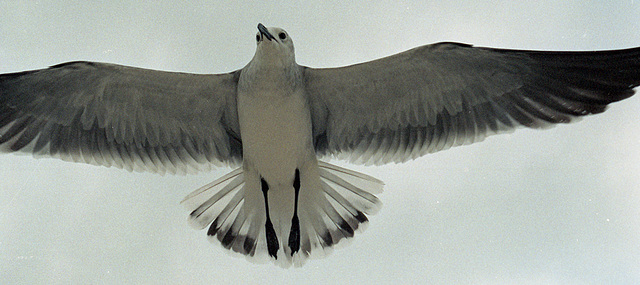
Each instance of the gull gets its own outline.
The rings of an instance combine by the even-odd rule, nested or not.
[[[426,45],[380,59],[339,68],[312,68],[296,64],[292,38],[284,29],[258,24],[256,54],[245,67],[229,73],[207,75],[159,71],[97,62],[68,62],[41,69],[0,75],[0,151],[25,153],[135,171],[182,174],[208,170],[218,166],[235,167],[231,172],[189,194],[182,202],[190,210],[189,223],[199,229],[206,229],[209,239],[254,261],[271,261],[283,267],[300,266],[309,258],[325,256],[336,245],[364,229],[370,216],[380,209],[382,202],[375,196],[383,191],[383,182],[375,178],[319,160],[333,157],[359,164],[399,163],[453,147],[481,141],[488,136],[512,131],[518,127],[545,128],[560,123],[569,123],[581,116],[603,112],[610,103],[630,97],[640,82],[640,48],[589,52],[530,51],[475,47],[467,44],[448,42]]]

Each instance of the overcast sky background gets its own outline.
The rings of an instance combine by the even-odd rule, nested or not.
[[[512,134],[491,137],[480,143],[452,149],[403,164],[369,168],[338,163],[386,181],[382,210],[372,218],[368,230],[324,259],[311,260],[302,268],[284,270],[271,264],[254,264],[226,253],[219,245],[208,243],[204,232],[191,229],[186,222],[187,212],[178,204],[185,195],[231,170],[226,168],[191,176],[163,176],[19,155],[0,154],[0,281],[24,284],[80,283],[195,284],[231,282],[264,283],[383,283],[584,284],[640,284],[640,97],[634,97],[611,106],[606,113],[544,131],[521,129]],[[155,69],[201,73],[229,72],[241,68],[253,57],[257,22],[286,29],[295,43],[297,62],[311,67],[331,67],[367,61],[437,41],[458,41],[480,46],[549,50],[597,50],[640,46],[640,1],[386,1],[296,1],[268,4],[263,1],[227,1],[77,1],[0,1],[0,73],[40,68],[71,60],[101,61]]]

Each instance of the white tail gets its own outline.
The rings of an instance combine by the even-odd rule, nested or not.
[[[381,203],[374,194],[382,193],[383,182],[370,176],[320,161],[317,165],[316,171],[301,172],[301,186],[298,213],[300,221],[300,249],[292,250],[286,241],[288,237],[292,210],[280,209],[289,207],[275,203],[275,209],[270,209],[279,242],[279,250],[277,256],[271,257],[267,254],[267,244],[265,232],[265,219],[264,199],[256,179],[249,173],[244,173],[242,168],[238,168],[211,183],[196,190],[187,196],[182,202],[191,212],[189,219],[190,224],[199,230],[209,226],[208,233],[210,239],[218,241],[223,247],[247,256],[250,260],[260,262],[271,259],[284,268],[292,265],[301,266],[308,257],[321,257],[330,252],[332,247],[343,240],[353,237],[354,233],[363,231],[368,221],[365,214],[372,215],[380,209]]]

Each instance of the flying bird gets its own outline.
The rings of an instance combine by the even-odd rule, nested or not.
[[[323,256],[336,244],[359,233],[382,204],[375,195],[382,191],[383,183],[376,178],[321,161],[322,157],[336,157],[360,164],[399,163],[453,147],[481,141],[487,136],[511,131],[518,127],[542,128],[561,123],[568,123],[581,116],[603,112],[608,104],[632,96],[640,81],[640,48],[589,52],[550,52],[486,48],[449,42],[426,45],[373,61],[337,68],[312,68],[296,64],[293,41],[284,29],[258,25],[256,54],[245,67],[229,73],[208,75],[158,71],[97,62],[68,62],[41,69],[0,75],[0,151],[5,152],[24,152],[78,162],[160,173],[191,173],[209,169],[213,166],[232,166],[235,170],[189,194],[182,203],[190,209],[189,221],[195,228],[207,230],[207,235],[224,247],[259,261],[271,260],[282,266],[302,265],[308,257]]]

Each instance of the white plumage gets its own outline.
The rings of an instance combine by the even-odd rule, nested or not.
[[[182,202],[191,210],[190,223],[198,229],[208,228],[208,235],[227,248],[258,260],[273,260],[282,266],[301,265],[309,257],[322,256],[334,245],[362,230],[367,221],[365,214],[374,214],[382,203],[373,195],[382,192],[382,182],[369,176],[319,161],[318,157],[333,156],[364,164],[401,162],[455,146],[477,142],[489,135],[513,130],[519,126],[538,128],[569,122],[576,117],[604,111],[607,104],[630,97],[640,82],[640,48],[597,52],[542,52],[479,48],[457,43],[442,43],[420,47],[382,59],[341,68],[316,69],[297,65],[291,37],[282,29],[265,27],[259,24],[255,57],[244,68],[227,74],[201,75],[156,71],[95,62],[75,62],[56,65],[46,69],[0,75],[0,150],[7,152],[20,151],[75,161],[142,171],[185,173],[209,169],[213,165],[240,166],[230,173],[188,195]]]

